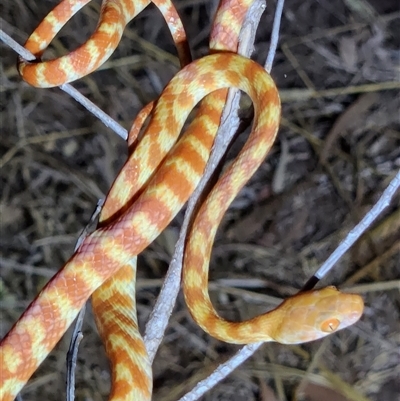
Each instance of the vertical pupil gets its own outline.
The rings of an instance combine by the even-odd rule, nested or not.
[[[339,327],[340,323],[341,322],[337,319],[335,318],[331,318],[326,320],[321,324],[321,330],[324,332],[329,333],[334,331]]]

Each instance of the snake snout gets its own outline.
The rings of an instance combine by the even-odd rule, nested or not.
[[[347,297],[344,318],[345,316],[344,322],[347,324],[343,328],[353,324],[359,320],[363,313],[364,307],[364,303],[362,297],[356,294],[341,294]]]

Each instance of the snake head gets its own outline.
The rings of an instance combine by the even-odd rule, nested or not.
[[[277,327],[273,337],[275,341],[287,344],[294,344],[317,340],[347,327],[358,321],[362,314],[364,305],[361,295],[342,293],[332,286],[320,290],[316,290],[300,293],[284,301],[277,309],[282,309],[282,318],[280,323]]]

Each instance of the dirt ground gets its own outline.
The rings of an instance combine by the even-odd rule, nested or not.
[[[292,0],[285,4],[278,49],[272,73],[281,93],[283,106],[281,126],[277,142],[266,161],[235,201],[222,224],[214,246],[210,279],[219,289],[211,292],[213,301],[224,316],[239,320],[257,315],[273,306],[273,300],[295,293],[373,205],[400,167],[400,28],[400,10],[397,0],[323,0],[319,2]],[[98,199],[104,196],[126,157],[126,143],[60,89],[35,89],[22,82],[16,71],[16,54],[1,42],[1,221],[0,336],[4,335],[43,286],[72,254],[76,239],[89,220]],[[204,396],[202,400],[292,400],[327,401],[396,400],[400,395],[399,279],[400,275],[400,212],[398,195],[372,228],[347,254],[322,282],[362,294],[366,306],[362,319],[355,325],[323,340],[300,346],[265,344],[254,356]],[[179,67],[174,46],[158,11],[151,5],[127,26],[123,40],[107,66],[73,85],[127,129],[142,106],[155,98]],[[154,363],[154,400],[175,401],[240,348],[211,339],[191,320],[181,294]],[[142,328],[147,320],[167,268],[182,221],[182,212],[171,225],[139,258],[138,285],[138,312]],[[76,400],[106,401],[110,387],[108,364],[90,312],[86,318],[76,374]],[[70,336],[69,331],[23,390],[21,400],[65,400],[65,358]],[[17,0],[0,4],[1,28],[21,44],[57,1],[28,2]],[[206,0],[175,1],[185,25],[195,59],[207,53],[209,29],[218,2]],[[70,22],[48,52],[48,57],[59,55],[85,40],[96,25],[100,1],[93,1]],[[265,63],[276,2],[268,2],[257,36],[254,60]],[[233,150],[245,142],[241,135]]]

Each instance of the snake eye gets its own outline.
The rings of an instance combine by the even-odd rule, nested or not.
[[[324,332],[329,333],[333,332],[339,327],[340,323],[340,321],[339,320],[335,318],[331,318],[324,321],[321,325],[321,330]]]

